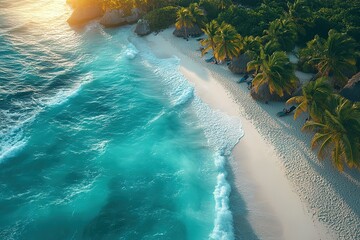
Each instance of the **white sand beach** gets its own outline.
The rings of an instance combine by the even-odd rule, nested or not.
[[[273,103],[265,104],[252,100],[246,85],[235,83],[241,76],[232,74],[225,65],[216,65],[205,62],[200,53],[199,44],[195,39],[186,40],[172,36],[173,29],[168,29],[156,35],[152,34],[144,38],[159,57],[177,56],[180,60],[180,69],[184,76],[194,85],[196,93],[203,101],[212,107],[230,116],[240,117],[245,134],[233,151],[233,157],[229,164],[229,180],[233,182],[231,198],[231,208],[233,214],[236,239],[284,239],[288,240],[321,239],[360,239],[360,175],[356,170],[340,173],[334,169],[330,161],[319,162],[315,153],[310,148],[311,133],[305,133],[300,130],[306,116],[302,116],[295,122],[291,116],[278,118],[275,113],[285,108],[285,103]],[[297,71],[297,75],[303,79],[312,77]]]

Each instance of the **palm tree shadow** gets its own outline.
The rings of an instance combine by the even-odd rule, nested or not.
[[[265,104],[260,104],[257,105],[273,118],[276,123],[280,126],[281,135],[288,135],[291,139],[295,139],[297,143],[304,144],[309,150],[302,149],[302,147],[298,147],[296,151],[300,151],[304,159],[316,173],[316,174],[325,180],[327,185],[341,198],[357,216],[360,216],[360,206],[359,202],[360,196],[360,172],[355,169],[351,169],[345,168],[343,173],[340,173],[333,165],[330,158],[328,157],[321,161],[312,157],[312,153],[316,154],[318,149],[311,150],[310,144],[312,136],[312,133],[300,132],[307,115],[303,114],[298,121],[294,121],[293,115],[287,116],[282,118],[272,117],[275,116],[276,112]],[[281,154],[286,154],[286,152],[281,152]],[[281,111],[281,107],[279,107],[279,111]],[[304,137],[307,140],[304,142]],[[305,133],[307,136],[303,137]]]
[[[360,172],[355,169],[344,169],[344,172],[341,173],[334,167],[329,158],[325,159],[320,162],[314,162],[309,158],[305,158],[310,165],[316,172],[320,176],[325,179],[336,193],[336,195],[340,196],[342,201],[344,201],[354,213],[358,216],[360,216],[360,207],[359,203],[360,195]],[[308,154],[304,151],[302,151],[305,156]]]

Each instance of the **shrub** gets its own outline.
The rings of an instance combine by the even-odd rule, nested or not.
[[[159,31],[163,29],[167,28],[176,22],[176,13],[178,9],[177,7],[169,6],[167,7],[166,7],[154,10],[145,15],[144,19],[148,21],[150,26],[151,31]]]
[[[212,0],[201,0],[199,4],[199,6],[205,10],[207,19],[210,21],[218,17],[219,11],[218,6],[216,1]]]
[[[232,2],[239,4],[240,4],[244,6],[248,6],[253,7],[258,6],[263,2],[260,0],[236,0]]]

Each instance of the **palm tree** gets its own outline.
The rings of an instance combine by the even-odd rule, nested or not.
[[[360,111],[355,104],[344,98],[338,97],[337,106],[332,110],[334,111],[325,110],[324,115],[324,122],[308,121],[304,125],[303,130],[315,130],[316,132],[311,143],[312,148],[314,148],[319,144],[318,156],[322,159],[327,149],[331,151],[332,161],[338,170],[342,171],[344,163],[351,168],[353,167],[360,168]]]
[[[339,80],[343,80],[346,79],[345,72],[353,70],[356,64],[356,57],[358,53],[356,51],[356,42],[345,34],[336,32],[335,30],[330,30],[326,41],[322,40],[318,37],[315,37],[310,44],[311,49],[309,50],[311,53],[311,57],[310,62],[315,64],[319,72],[323,76],[328,76],[332,74]]]
[[[257,75],[260,70],[260,68],[265,58],[265,53],[264,48],[261,44],[259,50],[260,51],[247,51],[252,55],[250,55],[252,60],[247,64],[247,71],[249,72],[255,70],[254,75]]]
[[[252,59],[255,58],[260,55],[260,50],[262,46],[261,39],[259,36],[254,37],[252,36],[247,36],[243,38],[243,51],[251,57]]]
[[[241,35],[236,32],[235,28],[231,25],[224,22],[222,22],[214,38],[214,41],[216,46],[215,50],[214,55],[217,60],[222,61],[226,59],[233,59],[231,58],[236,57],[239,55],[242,48],[242,43],[241,39],[242,39]]]
[[[195,21],[193,22],[196,23],[199,27],[203,26],[205,19],[205,15],[204,10],[199,7],[198,3],[193,3],[189,5],[189,8],[188,8],[194,18]]]
[[[296,86],[298,81],[294,73],[294,67],[290,62],[285,52],[275,52],[270,55],[266,55],[262,52],[259,60],[248,62],[248,71],[255,69],[259,69],[260,71],[252,81],[253,86],[256,92],[258,91],[260,86],[264,84],[268,84],[270,93],[272,94],[276,94],[281,97],[286,93],[290,94]]]
[[[210,50],[212,50],[214,53],[216,46],[214,38],[219,28],[219,24],[214,20],[212,20],[212,21],[204,26],[206,27],[201,30],[205,33],[205,35],[208,37],[200,41],[200,44],[204,46],[204,49],[202,51],[202,56]]]
[[[218,2],[218,7],[220,10],[224,10],[226,8],[231,4],[231,0],[217,0]]]
[[[302,96],[297,96],[290,98],[287,102],[287,104],[295,103],[299,104],[295,110],[294,119],[295,119],[302,113],[308,111],[310,116],[313,120],[320,121],[323,114],[325,107],[326,109],[326,105],[327,100],[332,93],[332,89],[328,83],[326,78],[320,78],[315,81],[311,81],[304,85],[302,89]]]
[[[270,24],[268,29],[264,31],[265,36],[263,37],[265,41],[269,41],[278,42],[279,45],[281,50],[288,51],[292,51],[295,46],[295,45],[297,38],[297,30],[296,32],[297,27],[295,23],[290,19],[277,19],[273,21]]]
[[[293,21],[296,26],[296,30],[297,34],[298,42],[304,42],[303,38],[306,38],[306,27],[310,27],[312,22],[311,18],[312,14],[309,5],[306,1],[302,0],[295,0],[294,3],[287,2],[288,11],[285,14],[285,18],[287,18],[292,21]]]
[[[302,20],[311,16],[311,12],[309,7],[305,0],[295,0],[294,3],[290,3],[290,2],[287,3],[288,11],[286,14],[289,18],[294,20],[295,22],[302,21]]]
[[[193,27],[194,25],[195,19],[188,8],[183,8],[182,6],[177,12],[177,19],[175,25],[176,28],[179,29],[184,28],[185,36],[187,38],[188,38],[187,29]]]
[[[100,0],[102,1],[98,1],[101,3],[104,10],[111,9],[118,9],[122,7],[124,7],[124,3],[120,3],[119,1],[103,0]]]
[[[305,63],[309,64],[309,65],[314,67],[314,69],[316,69],[315,62],[318,61],[314,59],[318,58],[321,54],[322,56],[323,46],[324,44],[325,46],[325,39],[321,38],[317,35],[315,35],[315,37],[311,40],[306,43],[306,47],[302,49],[300,49],[299,54],[300,60],[298,61]],[[320,74],[317,75],[320,76]]]

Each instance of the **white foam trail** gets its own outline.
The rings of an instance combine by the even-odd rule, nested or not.
[[[82,87],[87,84],[93,80],[92,75],[88,74],[90,75],[85,76],[84,80],[67,89],[58,90],[58,92],[53,96],[47,97],[43,97],[39,99],[33,99],[33,100],[37,106],[33,106],[33,110],[30,114],[30,117],[26,116],[19,116],[19,120],[15,123],[10,121],[7,125],[12,126],[11,128],[0,131],[0,163],[4,161],[7,158],[13,156],[26,145],[27,141],[24,137],[24,134],[22,130],[24,126],[30,123],[35,119],[38,114],[46,108],[62,104],[78,94]],[[9,113],[4,110],[3,115],[9,115]]]
[[[124,47],[123,53],[126,57],[126,58],[131,60],[135,58],[139,52],[133,44],[129,43],[126,47],[125,49]]]
[[[94,20],[95,21],[90,21],[90,22],[86,24],[85,28],[84,28],[86,33],[93,32],[99,32],[105,34],[107,33],[104,32],[104,28],[98,21]]]
[[[89,83],[94,79],[90,73],[83,78],[83,81],[77,83],[70,88],[65,89],[57,90],[57,93],[53,96],[47,97],[43,97],[36,101],[42,106],[45,107],[49,107],[62,104],[78,94],[84,85],[88,84]]]
[[[213,159],[217,170],[217,179],[215,189],[213,193],[215,202],[215,212],[214,227],[212,232],[209,236],[210,239],[223,240],[230,240],[234,238],[232,213],[230,212],[229,199],[231,189],[230,185],[227,181],[226,161],[233,148],[239,140],[244,134],[242,129],[240,120],[238,118],[230,117],[223,113],[212,109],[201,100],[194,92],[194,88],[184,76],[179,72],[179,60],[175,57],[167,59],[162,59],[156,58],[150,51],[141,51],[142,57],[145,59],[144,66],[147,66],[159,75],[172,102],[173,108],[182,107],[185,103],[189,103],[189,107],[193,110],[203,128],[209,144],[217,152]]]
[[[148,122],[145,126],[146,129],[148,127],[155,122],[163,116],[165,115],[165,111],[163,110],[153,118],[150,120]]]
[[[209,143],[217,152],[214,158],[214,163],[217,169],[217,183],[214,191],[215,211],[214,227],[212,232],[209,237],[213,239],[229,240],[234,239],[232,214],[230,210],[229,199],[231,188],[226,179],[227,175],[226,166],[227,159],[230,155],[233,148],[242,136],[244,133],[242,129],[240,119],[230,117],[218,111],[214,111],[207,105],[202,102],[199,98],[195,98],[193,104],[196,113],[204,128],[204,131]]]
[[[144,65],[148,67],[158,75],[161,77],[162,82],[165,86],[164,87],[167,91],[166,93],[169,97],[171,99],[171,103],[174,107],[182,105],[190,101],[194,96],[194,89],[179,71],[174,71],[174,69],[178,70],[180,60],[176,57],[167,59],[159,59],[149,52],[143,52],[142,54],[145,58]]]
[[[25,137],[24,139],[23,127],[34,120],[35,116],[24,119],[20,119],[15,125],[12,121],[8,120],[9,123],[12,123],[10,128],[2,130],[0,133],[0,163],[4,161],[5,159],[13,156],[24,147],[27,143],[27,139]],[[6,115],[6,111],[4,111],[5,113]]]
[[[217,176],[217,182],[214,193],[215,205],[215,210],[216,214],[214,222],[214,227],[212,232],[210,235],[210,239],[223,240],[229,240],[234,239],[233,228],[233,223],[232,214],[229,208],[229,197],[231,190],[230,186],[226,179],[226,172],[225,168],[226,160],[225,156],[218,154],[215,157],[215,164],[218,169],[219,174]]]
[[[28,140],[23,139],[18,141],[12,141],[15,143],[7,143],[9,144],[2,143],[2,151],[0,151],[0,163],[5,159],[13,156],[26,145],[27,141]]]
[[[180,96],[175,100],[175,104],[176,106],[180,106],[188,102],[192,99],[194,98],[194,90],[193,88],[189,88],[185,90],[184,90]]]

